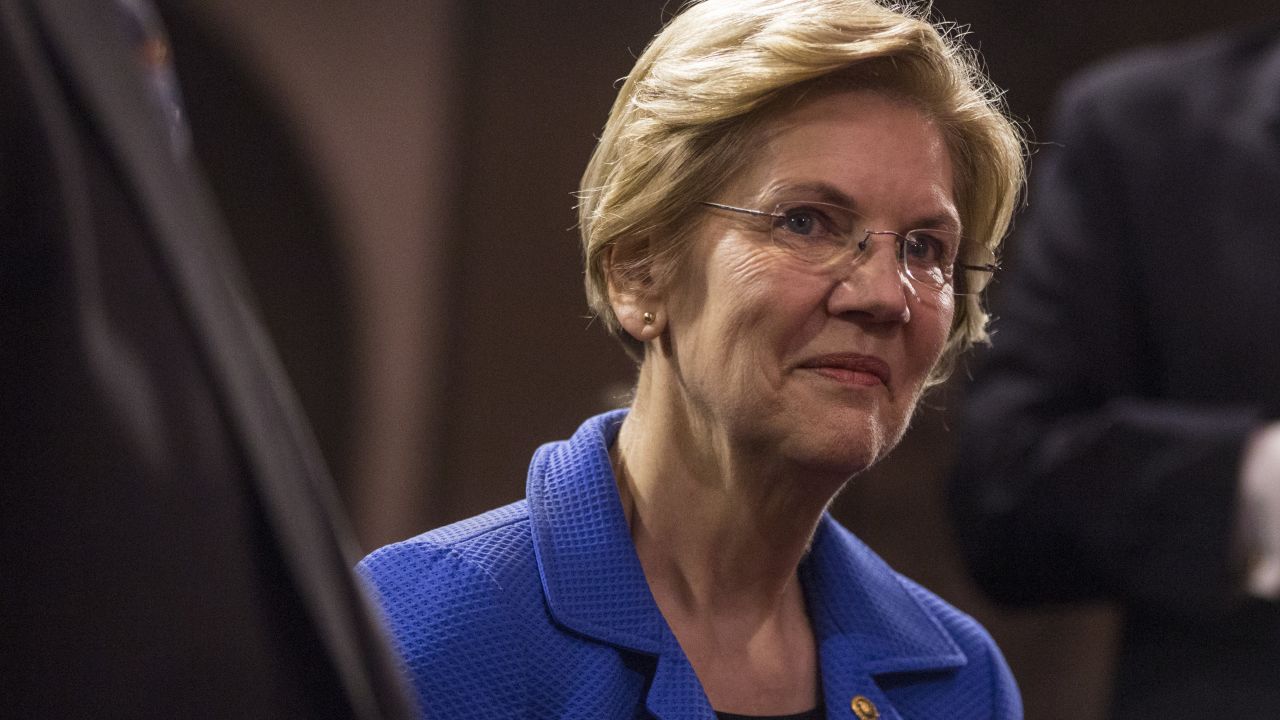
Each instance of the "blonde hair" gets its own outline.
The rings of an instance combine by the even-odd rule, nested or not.
[[[984,75],[975,53],[961,42],[953,26],[940,29],[929,22],[927,6],[881,4],[873,0],[706,0],[689,3],[650,43],[624,82],[581,182],[578,207],[589,306],[637,359],[642,355],[639,344],[622,331],[608,299],[609,280],[662,288],[683,256],[700,200],[713,199],[720,186],[751,162],[755,127],[775,108],[797,102],[815,86],[879,89],[917,104],[939,127],[949,148],[955,174],[956,199],[965,231],[960,263],[991,263],[1009,226],[1024,180],[1024,144],[1018,127],[1005,116],[999,92]],[[944,379],[959,351],[986,339],[986,317],[975,282],[968,295],[958,297],[954,324],[932,382]]]

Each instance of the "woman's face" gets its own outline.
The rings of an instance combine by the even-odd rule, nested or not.
[[[946,341],[954,312],[952,290],[920,291],[899,272],[892,235],[874,235],[862,260],[813,266],[771,242],[771,219],[707,208],[693,239],[688,263],[681,268],[665,300],[667,352],[684,404],[732,446],[810,468],[851,474],[868,466],[894,446],[903,433],[926,380]],[[818,201],[856,209],[865,228],[901,232],[922,228],[960,232],[949,154],[939,131],[914,105],[871,91],[848,91],[818,97],[773,118],[762,127],[756,160],[712,200],[733,206],[770,211],[781,202]]]

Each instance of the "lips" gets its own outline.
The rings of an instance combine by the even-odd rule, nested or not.
[[[888,364],[878,357],[853,353],[839,353],[819,356],[805,360],[797,367],[812,370],[831,379],[847,384],[864,386],[889,385],[891,374]]]

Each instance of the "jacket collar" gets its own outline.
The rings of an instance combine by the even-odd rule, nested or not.
[[[568,441],[545,445],[536,452],[528,476],[527,492],[535,553],[550,612],[558,622],[580,633],[623,648],[659,656],[669,630],[651,594],[631,538],[614,479],[608,451],[627,412],[620,410],[588,419]]]
[[[615,484],[608,451],[627,413],[621,410],[588,419],[568,441],[547,444],[538,450],[531,465],[527,490],[535,553],[550,612],[557,622],[580,634],[632,651],[660,656],[657,684],[666,662],[687,665],[649,589],[634,547]],[[862,543],[829,516],[822,517],[810,552],[800,569],[822,655],[824,683],[834,671],[870,675],[894,672],[947,669],[964,665],[966,657],[937,619],[920,605],[899,576]]]

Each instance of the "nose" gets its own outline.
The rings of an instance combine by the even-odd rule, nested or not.
[[[904,271],[897,252],[897,238],[891,234],[870,232],[858,246],[860,252],[846,267],[843,275],[828,297],[828,311],[837,315],[855,315],[876,323],[905,323],[910,321],[910,302],[914,295],[914,289]]]

